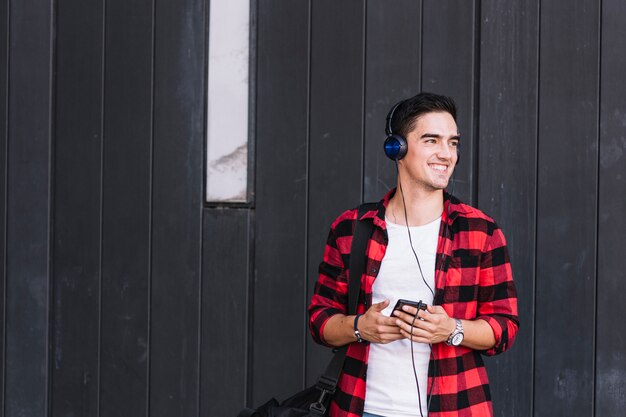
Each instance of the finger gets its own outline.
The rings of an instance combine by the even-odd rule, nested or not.
[[[448,314],[445,309],[441,306],[439,305],[435,305],[437,306],[429,306],[432,307],[432,311],[429,309],[428,311],[434,314],[443,314],[447,316],[448,316]]]
[[[410,324],[411,323],[417,320],[413,314],[408,313],[401,311],[397,311],[393,314],[397,317],[401,319],[405,322]]]
[[[391,336],[397,336],[401,333],[399,327],[395,326],[377,326],[367,331],[362,332],[368,340],[372,340],[379,341]]]
[[[438,306],[431,312],[427,311],[423,311],[419,312],[418,317],[423,321],[429,322],[437,325],[447,321],[448,315],[442,307]]]
[[[430,334],[433,333],[436,328],[433,324],[422,322],[424,321],[417,321],[411,322],[400,321],[396,322],[396,325],[407,332],[411,332],[412,328],[415,335],[415,329],[422,331],[425,335],[426,333]]]
[[[427,311],[432,314],[437,312],[437,307],[440,308],[442,307],[440,306],[427,305]]]
[[[400,328],[394,323],[394,325],[390,326],[384,325],[386,326],[379,326],[377,329],[380,335],[381,334],[397,334],[400,332]]]
[[[432,320],[433,317],[436,317],[436,314],[434,312],[424,311],[421,310],[417,312],[417,316],[420,320],[424,321],[424,320],[428,321]]]
[[[402,308],[403,311],[411,315],[415,315],[416,314],[418,310],[415,307],[407,305],[404,305]]]
[[[398,328],[402,331],[409,333],[413,332],[413,334],[415,334],[417,329],[415,326],[411,326],[403,322],[398,325]]]
[[[398,327],[394,325],[395,326],[378,326],[371,330],[375,332],[366,332],[364,335],[366,336],[366,340],[372,341],[376,343],[387,343],[391,341],[404,339]]]
[[[396,324],[396,317],[388,317],[382,314],[377,317],[376,322],[376,323],[380,325],[395,326]]]
[[[428,344],[431,342],[428,338],[420,336],[413,335],[403,330],[401,332],[404,337],[404,338],[409,339],[415,342]]]
[[[386,308],[389,304],[390,301],[388,300],[382,300],[384,301],[377,303],[371,305],[373,306],[369,307],[375,311],[380,312]]]

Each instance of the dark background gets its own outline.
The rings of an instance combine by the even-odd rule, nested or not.
[[[250,204],[217,207],[204,204],[205,104],[208,0],[0,0],[0,365],[0,413],[4,416],[234,416],[243,405],[257,405],[272,396],[282,398],[315,380],[330,354],[308,336],[305,313],[330,222],[343,210],[381,197],[393,183],[394,169],[381,150],[386,112],[397,100],[423,90],[451,95],[458,101],[463,147],[456,194],[496,218],[508,238],[520,303],[521,330],[512,351],[488,360],[496,416],[618,416],[626,406],[625,266],[626,86],[626,4],[621,0],[504,1],[500,0],[252,0],[253,70],[250,149],[254,183]]]

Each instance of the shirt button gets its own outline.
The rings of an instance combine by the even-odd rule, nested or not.
[[[370,271],[371,274],[375,274],[377,271],[377,269],[375,268],[371,268]]]

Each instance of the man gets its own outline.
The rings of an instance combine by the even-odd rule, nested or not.
[[[504,236],[493,220],[477,209],[464,204],[444,190],[448,185],[457,162],[460,137],[456,123],[456,108],[452,98],[423,92],[395,105],[388,114],[385,149],[388,156],[396,161],[398,173],[397,186],[381,200],[376,209],[365,213],[361,219],[372,219],[374,228],[366,249],[366,268],[362,278],[357,316],[347,316],[347,274],[351,242],[358,211],[354,209],[343,212],[332,224],[314,294],[309,307],[311,333],[318,343],[336,347],[349,344],[346,361],[330,409],[330,416],[493,416],[487,375],[481,355],[496,355],[511,347],[518,329],[517,300]],[[391,312],[398,299],[418,300],[427,305],[425,310],[408,305]]]

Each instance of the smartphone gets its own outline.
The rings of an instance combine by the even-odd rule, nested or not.
[[[399,310],[403,312],[402,307],[406,305],[414,307],[425,311],[427,308],[427,304],[422,302],[421,300],[416,302],[411,300],[399,299],[394,307],[392,311],[391,316],[395,316],[394,315],[393,313],[397,310]]]

